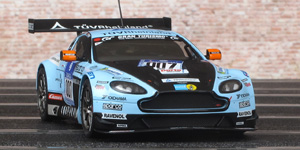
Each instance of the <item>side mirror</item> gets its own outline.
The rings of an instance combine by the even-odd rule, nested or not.
[[[76,51],[70,50],[62,50],[60,53],[60,60],[67,61],[76,61]]]
[[[207,49],[206,54],[206,58],[210,60],[221,60],[222,56],[221,51],[218,49]]]

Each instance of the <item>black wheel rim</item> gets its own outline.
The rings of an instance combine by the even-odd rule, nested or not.
[[[83,92],[83,97],[82,102],[83,100],[82,106],[83,104],[82,109],[82,116],[83,118],[82,117],[84,127],[86,130],[91,131],[92,123],[93,114],[92,107],[92,102],[91,98],[90,91],[88,88],[84,88],[86,89]]]
[[[39,79],[38,88],[38,106],[40,113],[44,113],[46,111],[47,95],[46,81],[45,76],[46,75],[42,74]]]

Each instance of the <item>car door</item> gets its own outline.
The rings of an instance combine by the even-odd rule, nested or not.
[[[85,68],[90,65],[91,59],[91,40],[90,36],[86,35],[84,35],[80,37],[77,42],[76,45],[73,50],[76,50],[76,57],[77,61],[75,65],[75,67],[72,73],[73,73],[73,76],[72,89],[69,90],[71,90],[73,94],[72,97],[74,101],[75,106],[78,106],[78,104],[79,88],[81,80],[84,74],[86,69]]]

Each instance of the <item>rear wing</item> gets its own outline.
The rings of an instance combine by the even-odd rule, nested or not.
[[[124,18],[123,21],[124,23],[124,27],[121,26],[121,20],[119,19],[28,19],[28,29],[29,33],[42,32],[75,32],[80,33],[84,31],[96,30],[101,29],[108,29],[131,28],[151,28],[156,29],[171,30],[171,18],[165,17],[161,18]]]

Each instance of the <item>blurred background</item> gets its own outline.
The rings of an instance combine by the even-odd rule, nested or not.
[[[300,0],[121,0],[121,4],[124,18],[149,18],[172,17],[172,29],[186,37],[194,43],[203,54],[209,48],[217,48],[222,51],[223,57],[221,61],[214,61],[212,62],[226,68],[237,68],[247,71],[250,76],[255,79],[300,79]],[[76,33],[42,33],[28,34],[28,18],[40,19],[95,18],[119,18],[118,4],[117,0],[86,0],[82,1],[74,0],[0,0],[0,79],[32,79],[36,78],[36,73],[39,62],[43,61],[63,49],[67,49],[69,45],[76,36]]]

